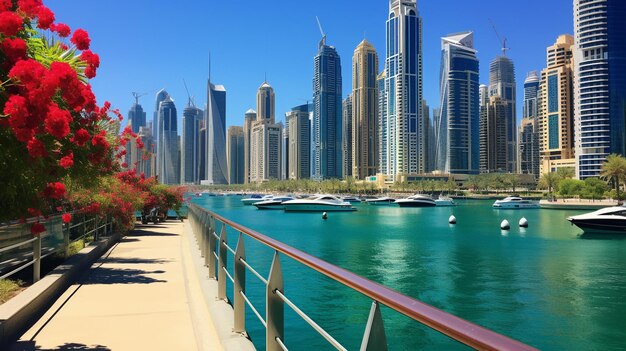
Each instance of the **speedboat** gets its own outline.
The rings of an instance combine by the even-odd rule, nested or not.
[[[445,196],[439,196],[438,199],[435,200],[436,206],[455,206],[457,205],[451,197]]]
[[[262,196],[258,194],[253,194],[249,196],[249,197],[241,199],[241,202],[245,205],[251,205],[257,202],[258,202],[271,199],[273,197],[272,195],[268,195]]]
[[[342,199],[343,201],[351,203],[360,203],[361,201],[360,199],[354,196],[344,196]]]
[[[366,202],[371,205],[377,205],[381,206],[387,205],[391,205],[395,204],[395,199],[390,197],[385,196],[371,199],[367,199]]]
[[[539,204],[535,201],[525,200],[520,197],[514,196],[509,196],[502,200],[496,200],[493,205],[494,208],[510,209],[529,208],[539,208]]]
[[[615,206],[601,209],[588,213],[569,217],[566,219],[587,233],[626,233],[626,206]]]
[[[319,195],[303,199],[297,199],[283,202],[284,210],[287,211],[316,211],[320,212],[329,211],[355,211],[356,209],[349,202],[343,201],[337,197],[332,195]]]
[[[401,207],[431,207],[436,206],[435,200],[430,197],[426,195],[420,194],[416,194],[403,199],[399,199],[394,202]]]
[[[256,206],[259,210],[265,209],[276,210],[280,210],[284,209],[284,207],[283,202],[287,201],[294,200],[294,198],[290,196],[275,196],[270,199],[257,202],[252,205]]]

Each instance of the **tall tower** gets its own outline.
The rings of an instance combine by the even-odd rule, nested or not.
[[[507,164],[507,139],[506,128],[508,124],[506,119],[508,104],[501,99],[499,95],[493,95],[481,109],[480,134],[480,173],[506,172]],[[485,96],[484,91],[480,96]]]
[[[314,109],[313,114],[312,139],[312,178],[319,179],[341,178],[343,169],[342,150],[342,82],[340,57],[334,47],[326,45],[326,35],[319,41],[318,52],[314,59],[313,96]]]
[[[437,169],[446,173],[455,174],[479,174],[480,149],[479,142],[479,62],[476,56],[477,52],[473,47],[473,32],[464,32],[449,35],[442,38],[442,55],[440,85],[440,116],[435,131],[437,150]]]
[[[506,150],[506,169],[502,171],[512,173],[517,172],[517,138],[516,115],[516,88],[515,71],[513,61],[505,56],[497,56],[490,64],[490,72],[489,97],[500,96],[500,103],[504,104],[505,108]]]
[[[244,184],[244,132],[242,127],[238,126],[229,126],[227,133],[227,141],[226,145],[228,165],[228,178],[229,184]]]
[[[310,178],[310,119],[313,108],[311,104],[305,104],[293,108],[290,112],[286,113],[286,127],[288,130],[288,162],[287,179],[305,179]]]
[[[259,88],[257,92],[257,119],[251,124],[250,139],[250,182],[259,182],[272,179],[281,179],[282,151],[281,145],[282,141],[282,124],[276,124],[274,115],[275,105],[275,97],[273,88],[265,81]]]
[[[155,153],[159,152],[158,151],[158,145],[160,138],[159,131],[161,130],[159,114],[160,108],[160,103],[166,99],[169,95],[165,89],[161,89],[156,93],[155,102],[155,108],[153,114],[153,123],[152,125],[153,129],[152,133],[155,141]]]
[[[343,124],[342,129],[342,151],[343,167],[342,171],[343,177],[352,176],[353,158],[353,120],[353,103],[352,94],[350,94],[342,101],[342,120]]]
[[[177,124],[177,111],[174,102],[169,95],[160,103],[158,122],[160,127],[159,134],[159,150],[157,154],[157,174],[161,183],[171,185],[176,184],[180,184],[180,171],[179,146]]]
[[[181,161],[181,183],[186,184],[199,184],[200,158],[200,140],[199,135],[202,122],[203,111],[195,106],[191,98],[189,98],[188,103],[183,111],[182,130]]]
[[[575,152],[577,178],[582,179],[599,175],[602,164],[610,153],[626,155],[626,41],[626,24],[626,2],[622,0],[574,0],[574,22],[575,44],[574,54],[575,68],[574,90],[575,110]]]
[[[274,91],[272,87],[265,81],[259,88],[257,92],[257,121],[264,121],[274,125],[275,122],[275,100]]]
[[[377,118],[378,134],[378,161],[377,174],[387,174],[388,158],[388,135],[387,129],[388,125],[387,120],[387,97],[385,88],[386,76],[384,69],[377,77],[376,81],[378,92],[378,114]]]
[[[387,39],[386,43],[387,51],[385,66],[386,119],[384,128],[386,133],[385,145],[383,145],[386,163],[381,166],[383,173],[392,179],[401,174],[414,174],[423,173],[425,168],[424,161],[424,131],[421,113],[421,104],[423,99],[422,54],[422,21],[417,9],[416,0],[390,0],[389,14],[386,26]]]
[[[146,113],[143,109],[138,100],[140,96],[136,95],[135,98],[135,102],[128,112],[128,119],[134,133],[138,133],[140,127],[146,127]]]
[[[352,160],[352,168],[350,172],[356,179],[362,179],[376,174],[378,167],[379,149],[378,112],[378,87],[377,83],[378,67],[378,56],[375,49],[365,38],[355,49],[352,61],[352,116],[349,116],[352,120],[352,152],[350,156]]]
[[[569,35],[560,35],[555,44],[547,48],[547,67],[542,70],[540,87],[541,97],[538,109],[540,138],[539,137],[540,163],[540,174],[552,172],[561,167],[575,167],[574,148],[574,103],[573,88],[574,70],[573,51],[574,38]]]
[[[210,77],[207,84],[207,112],[206,110],[207,153],[206,176],[209,184],[227,184],[226,138],[226,91],[224,86],[211,84]]]
[[[243,128],[244,136],[244,184],[250,183],[250,165],[251,159],[250,148],[252,125],[254,121],[255,123],[257,116],[256,112],[252,109],[248,109],[245,113],[244,118],[244,124]]]

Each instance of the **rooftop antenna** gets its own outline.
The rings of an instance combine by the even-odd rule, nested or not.
[[[133,97],[135,98],[136,104],[137,105],[138,105],[138,101],[140,97],[147,95],[147,92],[141,93],[136,92],[132,92]]]
[[[322,38],[320,42],[320,46],[325,45],[326,34],[324,32],[321,25],[319,18],[316,16],[317,23],[321,34]]]
[[[210,82],[211,79],[211,54],[209,51],[208,60],[208,78]]]
[[[495,25],[493,21],[489,18],[489,20],[496,35],[498,39],[498,40],[502,46],[501,51],[502,49],[502,55],[506,57],[506,53],[510,48],[507,47],[507,41],[506,36],[503,40],[498,33]]]
[[[195,107],[195,103],[193,102],[193,98],[190,94],[187,86],[186,83],[185,79],[183,77],[183,81],[188,97],[188,104],[191,106]]]

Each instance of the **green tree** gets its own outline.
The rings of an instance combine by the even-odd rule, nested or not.
[[[618,200],[620,198],[620,193],[619,191],[621,183],[626,179],[626,158],[616,154],[612,154],[607,157],[606,162],[602,166],[601,176],[607,180],[612,181],[615,188]]]
[[[559,191],[558,191],[561,196],[579,196],[583,194],[585,186],[585,182],[580,180],[572,179],[562,179],[559,183]]]
[[[561,179],[570,179],[574,178],[575,174],[575,168],[573,167],[559,167],[561,168],[557,168],[556,172],[557,176]]]
[[[608,191],[608,187],[607,183],[596,177],[592,177],[584,180],[585,185],[582,196],[585,198],[597,199],[598,198],[603,198],[605,193]]]
[[[548,193],[552,193],[552,191],[557,185],[559,181],[559,178],[557,174],[552,172],[550,172],[542,175],[539,181],[539,185],[541,188],[548,189]]]

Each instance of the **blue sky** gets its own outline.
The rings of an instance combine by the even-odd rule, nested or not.
[[[52,0],[44,2],[56,13],[57,21],[68,24],[72,29],[82,28],[88,31],[92,39],[92,49],[101,56],[101,65],[96,78],[90,81],[100,104],[107,100],[126,114],[134,100],[131,91],[147,93],[140,101],[150,121],[154,107],[154,93],[164,87],[176,101],[180,120],[187,98],[183,78],[199,107],[205,105],[209,51],[212,58],[212,81],[227,88],[227,125],[242,125],[244,112],[249,108],[255,108],[255,93],[266,75],[276,94],[276,119],[284,121],[284,113],[312,98],[313,59],[320,36],[315,17],[319,17],[330,44],[336,47],[342,61],[343,91],[345,96],[351,91],[351,61],[354,48],[365,36],[379,52],[380,71],[384,60],[385,42],[385,23],[388,13],[388,0],[364,0],[356,1],[334,0],[299,1],[186,0],[181,1],[145,0]],[[446,34],[469,30],[474,32],[475,46],[479,53],[481,83],[488,83],[488,64],[500,51],[500,45],[489,20],[494,22],[501,37],[506,37],[511,49],[507,55],[515,62],[518,87],[518,119],[521,115],[523,81],[528,71],[541,69],[545,64],[546,47],[553,44],[559,34],[573,33],[572,0],[532,0],[514,1],[492,0],[418,0],[418,8],[423,19],[424,96],[431,108],[437,107],[439,99],[440,38]]]

